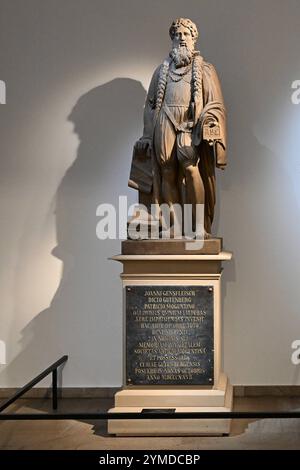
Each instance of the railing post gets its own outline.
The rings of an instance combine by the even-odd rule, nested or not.
[[[57,368],[52,371],[52,406],[53,410],[57,410]]]
[[[0,413],[19,398],[21,397],[28,391],[36,385],[43,379],[51,373],[52,373],[52,395],[53,409],[57,410],[57,371],[58,367],[65,363],[68,359],[68,355],[64,355],[58,360],[52,364],[40,374],[33,379],[20,389],[11,397],[6,400],[0,404]]]

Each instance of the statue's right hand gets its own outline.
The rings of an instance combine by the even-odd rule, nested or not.
[[[148,139],[144,139],[142,138],[135,142],[134,149],[139,152],[146,152],[146,153],[149,157],[151,150],[151,141]]]

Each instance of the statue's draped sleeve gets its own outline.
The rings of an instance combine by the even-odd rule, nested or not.
[[[144,120],[143,139],[148,139],[152,142],[153,132],[154,119],[156,100],[156,95],[160,69],[161,65],[157,67],[153,75],[149,87],[144,107]]]
[[[226,113],[220,83],[215,69],[211,64],[204,62],[202,74],[203,108],[198,122],[195,128],[197,134],[194,136],[199,155],[199,169],[203,182],[205,190],[205,228],[207,232],[211,233],[211,227],[214,216],[214,210],[216,198],[215,166],[219,167],[223,167],[227,164],[226,146],[227,148],[226,133]],[[215,121],[220,126],[220,137],[214,144],[215,149],[202,139],[203,126],[211,121]]]
[[[152,77],[144,106],[144,125],[143,134],[140,140],[148,141],[149,147],[144,149],[144,151],[137,151],[134,147],[133,152],[130,174],[128,183],[129,187],[138,190],[140,194],[145,194],[149,195],[153,192],[154,182],[153,158],[150,149],[152,146],[154,119],[156,96],[156,92],[160,67],[158,67],[155,71]]]

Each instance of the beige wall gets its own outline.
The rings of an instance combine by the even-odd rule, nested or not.
[[[154,68],[166,55],[169,45],[167,31],[172,17],[189,16],[200,26],[199,47],[207,60],[215,64],[221,79],[229,117],[229,168],[219,179],[218,207],[215,230],[224,237],[226,248],[234,252],[234,262],[226,267],[224,279],[224,365],[234,384],[300,384],[300,366],[291,365],[291,341],[300,338],[299,240],[300,236],[300,154],[299,149],[300,107],[291,104],[291,83],[300,77],[299,38],[300,0],[185,0],[145,1],[87,0],[0,0],[0,78],[7,84],[7,105],[0,105],[0,206],[1,228],[0,339],[7,345],[7,366],[0,365],[0,386],[18,387],[62,354],[71,355],[64,372],[64,386],[113,386],[121,384],[121,286],[118,275],[120,267],[106,259],[119,251],[120,241],[98,241],[95,234],[97,205],[102,202],[116,203],[119,194],[127,194],[133,203],[137,195],[126,187],[132,144],[141,132],[141,120],[145,91]]]

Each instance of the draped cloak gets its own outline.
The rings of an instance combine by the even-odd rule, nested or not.
[[[214,66],[204,61],[200,54],[196,51],[199,67],[201,88],[201,92],[191,98],[191,104],[193,111],[192,143],[199,157],[198,168],[203,182],[205,193],[205,230],[210,233],[213,220],[216,194],[215,167],[223,167],[227,164],[226,147],[226,115],[220,83]],[[154,71],[147,95],[144,110],[144,130],[142,139],[147,140],[152,148],[152,156],[149,152],[142,155],[133,154],[129,186],[138,190],[140,194],[140,201],[148,206],[152,203],[163,203],[160,192],[161,184],[160,170],[154,152],[152,142],[157,116],[160,111],[156,108],[158,85],[163,67],[171,63],[169,58]],[[202,137],[203,126],[213,120],[219,125],[220,135],[214,146],[210,146]],[[191,89],[193,90],[193,83]]]

